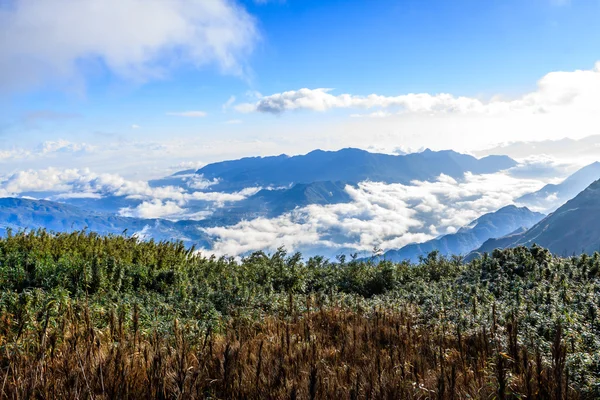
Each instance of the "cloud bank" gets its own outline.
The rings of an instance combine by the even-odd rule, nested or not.
[[[207,64],[216,64],[222,72],[245,75],[245,58],[252,50],[258,37],[256,22],[241,6],[230,0],[88,0],[82,1],[60,0],[50,1],[28,0],[16,0],[7,7],[0,7],[0,88],[24,88],[55,80],[72,83],[83,79],[82,71],[92,68],[97,61],[121,78],[141,82],[162,77],[180,64],[188,64],[197,67]]]
[[[38,194],[37,198],[47,198],[51,200],[59,200],[79,198],[101,199],[109,196],[124,197],[134,204],[119,210],[119,215],[144,218],[193,219],[204,218],[210,214],[190,207],[191,203],[197,202],[208,203],[206,211],[222,207],[227,203],[240,201],[257,192],[261,188],[247,188],[239,192],[229,193],[204,191],[217,182],[206,180],[200,176],[184,177],[181,181],[181,185],[151,186],[147,181],[136,181],[126,179],[117,174],[95,173],[87,169],[67,169],[47,168],[39,170],[25,170],[10,174],[0,176],[0,197],[17,197],[26,194],[30,196]]]
[[[504,173],[483,175],[466,174],[463,180],[458,181],[442,174],[435,183],[415,181],[410,185],[364,182],[355,187],[347,185],[346,189],[353,199],[350,203],[321,206],[311,205],[271,219],[259,218],[241,222],[233,226],[209,228],[205,231],[217,238],[214,248],[206,251],[217,254],[238,255],[260,249],[272,251],[283,244],[290,250],[299,250],[308,255],[317,253],[333,255],[337,252],[358,252],[368,256],[375,246],[385,250],[399,248],[409,243],[426,241],[435,237],[439,234],[452,233],[483,214],[494,211],[513,202],[516,197],[540,188],[543,184],[536,180],[516,178]]]
[[[324,111],[343,108],[370,109],[374,108],[387,109],[397,108],[401,113],[454,113],[499,114],[511,112],[522,112],[540,114],[554,112],[567,108],[571,108],[581,111],[596,112],[600,97],[600,62],[591,70],[580,70],[569,72],[551,72],[538,81],[536,90],[511,100],[497,96],[488,101],[470,97],[458,96],[445,93],[436,94],[422,93],[413,93],[396,96],[385,96],[374,94],[363,96],[348,94],[333,95],[331,89],[322,88],[293,90],[261,97],[257,102],[240,104],[235,107],[239,112],[253,112],[279,114],[294,110]],[[382,110],[363,115],[373,117],[385,117],[390,115]],[[363,116],[359,113],[352,116]]]

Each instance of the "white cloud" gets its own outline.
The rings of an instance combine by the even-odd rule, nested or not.
[[[201,177],[185,178],[186,186],[164,186],[152,187],[148,182],[128,180],[116,174],[97,174],[87,169],[66,169],[48,168],[40,170],[26,170],[2,176],[0,174],[0,197],[9,197],[18,196],[23,193],[36,192],[56,193],[51,198],[56,199],[74,198],[78,197],[97,198],[109,195],[118,196],[123,196],[129,199],[141,201],[142,205],[139,211],[139,215],[158,215],[162,210],[168,215],[180,213],[190,202],[197,201],[203,201],[211,203],[213,208],[221,207],[230,202],[240,201],[257,192],[261,188],[247,188],[239,192],[229,193],[195,191],[199,189],[206,189],[217,182],[207,181]],[[182,210],[174,210],[173,204],[177,204]],[[131,210],[127,209],[122,214],[129,215]]]
[[[213,250],[218,254],[238,255],[258,249],[273,250],[284,244],[289,250],[299,250],[309,254],[342,251],[356,251],[368,253],[376,246],[385,250],[400,247],[413,242],[422,242],[436,237],[439,232],[455,233],[457,227],[465,225],[483,214],[494,211],[512,202],[518,196],[538,189],[543,185],[539,181],[515,178],[503,173],[483,175],[466,174],[463,180],[458,181],[443,175],[435,182],[414,182],[410,185],[364,182],[355,187],[350,186],[346,188],[352,199],[350,203],[321,206],[313,205],[298,209],[273,219],[259,218],[241,222],[233,226],[208,228],[206,232],[218,238]]]
[[[178,116],[182,117],[197,118],[204,117],[208,114],[207,113],[203,111],[184,111],[180,112],[168,112],[167,115],[172,116]]]
[[[263,97],[255,104],[246,103],[238,105],[236,109],[241,112],[250,112],[254,111],[277,114],[292,110],[300,110],[325,111],[337,108],[360,108],[367,109],[376,107],[381,108],[399,107],[409,112],[463,112],[479,110],[484,106],[480,100],[463,97],[455,97],[449,94],[432,95],[427,93],[402,95],[394,97],[390,97],[373,94],[366,96],[360,96],[348,94],[335,95],[331,94],[332,89],[321,88],[315,89],[304,88],[299,90],[285,92]],[[374,116],[384,116],[379,113]]]
[[[257,102],[240,104],[235,108],[241,112],[257,112],[277,114],[293,110],[325,111],[338,108],[353,108],[364,109],[379,108],[384,109],[397,108],[404,113],[422,113],[497,114],[519,112],[542,114],[554,112],[569,108],[591,112],[597,111],[596,106],[600,100],[600,62],[591,70],[581,70],[570,72],[551,72],[538,81],[537,90],[523,95],[513,100],[507,100],[498,96],[488,101],[484,101],[480,99],[449,94],[410,93],[397,96],[385,96],[374,94],[363,96],[348,94],[333,95],[331,89],[322,88],[293,90],[261,97]],[[382,111],[368,115],[380,117],[388,115]]]
[[[131,127],[131,129],[139,129],[142,127],[136,124],[132,124]]]
[[[169,216],[180,215],[184,213],[184,210],[174,201],[163,201],[157,199],[149,201],[146,201],[142,203],[134,209],[126,208],[121,210],[120,215],[130,217],[135,217],[152,219],[157,218],[163,218]]]
[[[51,168],[39,171],[28,170],[30,171],[22,171],[0,178],[0,197],[14,196],[24,192],[35,191],[33,192],[49,191],[53,190],[58,191],[69,191],[72,185],[68,183],[77,181],[80,177],[79,171],[75,169],[58,170]]]
[[[219,179],[215,178],[212,180],[205,179],[202,175],[193,173],[189,176],[184,178],[184,180],[189,188],[199,190],[204,190],[210,187],[219,183]]]
[[[173,60],[198,67],[207,64],[216,64],[223,72],[244,75],[244,59],[252,50],[258,36],[255,20],[240,5],[230,0],[89,0],[81,1],[59,0],[50,1],[28,0],[15,0],[11,6],[0,8],[0,80],[2,87],[25,87],[46,83],[51,79],[71,83],[81,81],[85,66],[98,60],[120,77],[139,82],[164,77],[169,69],[177,66]]]
[[[458,229],[457,228],[452,226],[448,226],[446,230],[446,234],[452,234],[456,233]]]

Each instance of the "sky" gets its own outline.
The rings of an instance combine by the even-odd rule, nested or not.
[[[0,168],[4,174],[31,168],[86,168],[145,180],[216,161],[253,155],[300,154],[316,148],[331,149],[354,147],[391,153],[447,148],[484,155],[487,148],[500,153],[505,143],[579,139],[600,133],[600,0],[412,0],[408,1],[218,0],[0,0]]]

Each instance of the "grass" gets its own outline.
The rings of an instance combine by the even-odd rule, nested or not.
[[[205,258],[176,243],[140,242],[133,238],[104,237],[83,233],[53,235],[43,231],[10,235],[0,241],[0,398],[97,399],[189,399],[200,398],[223,399],[365,399],[370,398],[445,399],[594,399],[600,397],[600,347],[597,316],[600,287],[600,255],[559,258],[538,247],[504,250],[465,265],[458,256],[447,260],[432,253],[417,265],[383,262],[376,264],[341,258],[335,263],[317,257],[304,262],[299,255],[256,253],[242,260]]]

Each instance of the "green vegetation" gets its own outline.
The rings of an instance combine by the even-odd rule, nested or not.
[[[303,261],[301,256],[280,250],[270,256],[259,251],[240,261],[229,258],[205,258],[179,243],[147,242],[120,236],[105,237],[90,233],[52,234],[40,231],[12,234],[0,240],[0,398],[423,398],[600,398],[600,255],[559,258],[539,247],[506,249],[466,264],[459,257],[445,258],[433,252],[416,264],[383,262],[377,264],[341,257],[335,263],[318,257]]]

